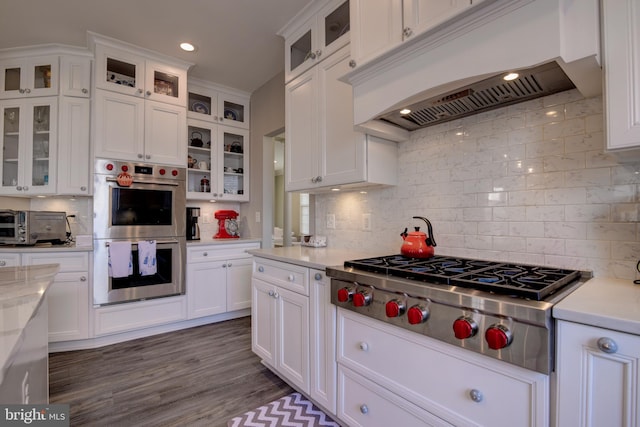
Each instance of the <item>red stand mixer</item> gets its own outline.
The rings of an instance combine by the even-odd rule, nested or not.
[[[232,210],[219,210],[214,213],[214,217],[218,220],[219,230],[214,236],[215,239],[235,238],[239,238],[239,228],[238,223],[236,219],[239,215],[238,213]]]

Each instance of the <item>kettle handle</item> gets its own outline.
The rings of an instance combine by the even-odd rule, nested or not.
[[[420,219],[424,221],[427,225],[428,231],[428,235],[426,239],[426,244],[433,247],[437,246],[437,245],[433,236],[433,233],[432,226],[429,220],[423,217],[415,216],[412,218],[416,219]]]

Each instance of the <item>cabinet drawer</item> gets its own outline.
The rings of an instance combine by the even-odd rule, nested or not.
[[[338,417],[351,426],[381,427],[396,426],[408,427],[443,426],[452,426],[452,425],[397,396],[354,372],[346,368],[339,367],[338,374]]]
[[[525,426],[544,425],[549,416],[548,411],[549,385],[547,376],[478,355],[434,340],[339,308],[338,325],[338,363],[350,368],[442,418],[457,425]]]
[[[248,250],[259,248],[259,244],[229,244],[227,245],[208,245],[187,247],[187,263],[207,262],[214,259],[219,260],[225,260],[243,258],[250,258],[253,256],[247,253]]]
[[[4,253],[0,254],[0,267],[20,266],[20,255],[18,254]]]
[[[254,267],[253,276],[268,282],[282,287],[303,295],[309,296],[309,285],[308,268],[291,264],[268,260],[261,258],[256,258],[254,262]]]
[[[46,253],[31,253],[23,255],[23,265],[60,264],[60,272],[89,271],[89,256],[88,252],[64,252],[56,253],[48,252]]]

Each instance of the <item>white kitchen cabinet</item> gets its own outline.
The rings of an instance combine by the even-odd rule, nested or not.
[[[360,66],[400,45],[405,41],[439,25],[445,22],[471,6],[472,0],[350,0],[350,10],[352,27],[351,44],[352,67]],[[481,2],[474,0],[473,4]]]
[[[21,258],[19,254],[13,253],[0,253],[0,267],[7,267],[20,266],[21,264]]]
[[[636,0],[626,0],[620,1],[602,0],[602,26],[604,86],[604,94],[606,121],[607,148],[615,153],[619,152],[621,159],[636,160],[640,157],[640,107],[640,92],[637,88],[640,83],[640,63],[637,58],[640,47],[640,7]]]
[[[286,153],[285,157],[286,191],[311,191],[341,185],[362,185],[373,184],[394,185],[396,181],[396,169],[397,147],[394,143],[353,130],[352,87],[338,79],[348,71],[349,55],[349,48],[345,47],[286,85],[285,114]]]
[[[190,118],[187,123],[188,153],[187,168],[187,199],[195,199],[208,200],[212,199],[211,180],[211,173],[217,173],[217,166],[218,128],[216,124],[210,121],[198,120]],[[203,185],[204,181],[209,181],[209,186]]]
[[[310,341],[309,334],[309,293],[308,268],[259,258],[255,260],[252,281],[252,350],[272,369],[301,391],[309,394],[310,379],[309,356]]]
[[[557,370],[556,425],[564,427],[579,426],[621,426],[636,427],[640,426],[640,354],[640,336],[566,321],[557,321]]]
[[[279,34],[285,38],[285,82],[288,82],[306,70],[317,64],[348,43],[350,32],[349,0],[329,0],[312,5],[297,17],[296,21],[287,26]]]
[[[252,256],[248,254],[247,250],[260,248],[258,243],[240,243],[236,244],[212,245],[196,245],[187,248],[186,292],[189,318],[196,318],[249,308],[251,304],[251,275],[253,260]]]
[[[13,99],[0,101],[0,108],[4,119],[0,125],[2,140],[2,160],[0,167],[2,182],[0,189],[0,194],[27,196],[51,194],[55,194],[55,185],[57,142],[57,117],[58,97],[41,97],[39,98]]]
[[[89,338],[89,308],[90,268],[88,252],[33,252],[22,255],[22,265],[59,264],[60,268],[48,292],[48,306],[49,342],[77,340]]]
[[[549,422],[549,376],[479,355],[350,311],[337,309],[337,359],[339,372],[338,403],[338,417],[344,420],[369,420],[377,412],[398,411],[398,406],[404,407],[406,418],[416,413],[412,408],[416,406],[431,414],[430,420],[436,425],[458,425],[507,427],[518,426],[547,426]],[[354,386],[344,377],[350,370],[374,383],[376,387],[369,387],[360,381],[360,387],[370,390],[361,397],[350,394]],[[361,405],[367,406],[371,410],[370,417],[362,418]],[[379,392],[380,387],[393,394],[387,399]],[[373,403],[363,399],[374,398]]]
[[[90,184],[91,180],[90,141],[90,99],[72,96],[61,96],[59,102],[59,139],[57,179],[57,195],[89,195],[91,190]]]
[[[6,59],[0,60],[0,99],[35,97],[58,95],[59,67],[59,58],[56,54],[47,56],[29,56],[21,58]]]
[[[167,165],[186,166],[187,159],[186,128],[186,108],[160,102],[146,100],[114,92],[97,89],[95,95],[95,156],[110,159],[138,161]]]
[[[90,98],[91,94],[91,56],[80,56],[64,55],[60,57],[60,95],[86,98]]]
[[[188,118],[224,124],[228,126],[239,127],[245,129],[249,129],[250,121],[250,94],[245,92],[216,85],[216,84],[195,79],[189,79],[188,98]]]

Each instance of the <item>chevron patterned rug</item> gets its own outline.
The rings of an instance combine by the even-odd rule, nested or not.
[[[341,426],[338,424],[299,393],[293,393],[291,394],[246,413],[241,416],[231,419],[228,423],[228,427],[314,427],[318,426],[337,427]]]

